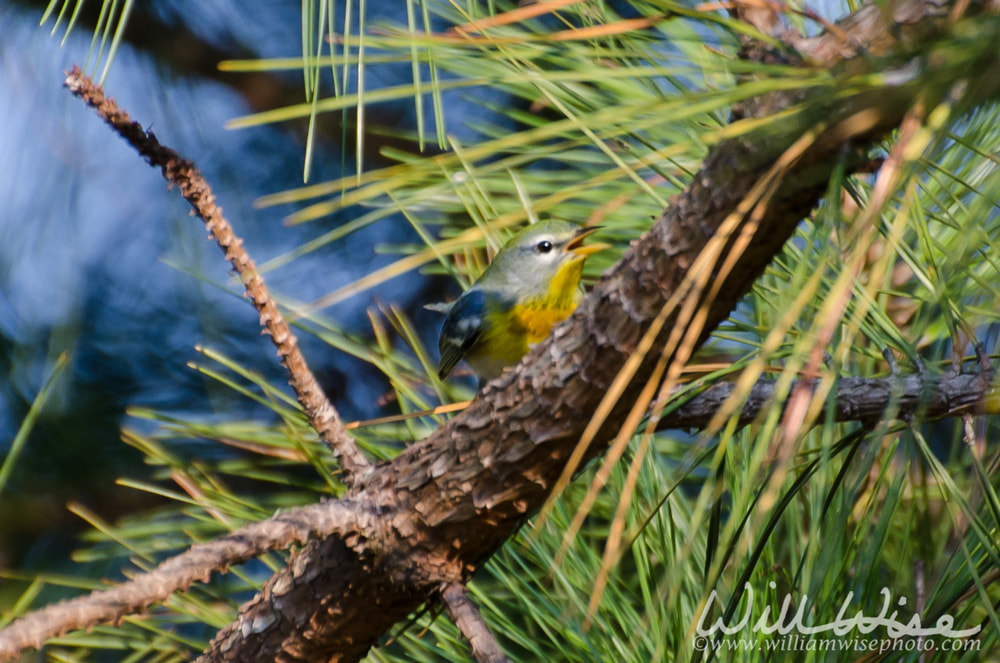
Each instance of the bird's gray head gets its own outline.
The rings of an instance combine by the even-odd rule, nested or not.
[[[602,244],[583,245],[583,240],[598,229],[597,227],[581,227],[563,220],[552,219],[537,223],[522,230],[505,244],[481,278],[479,282],[488,287],[515,287],[520,296],[543,293],[562,268],[570,263],[582,261],[589,255],[606,247]]]

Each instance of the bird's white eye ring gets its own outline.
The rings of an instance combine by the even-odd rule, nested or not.
[[[543,254],[550,252],[553,248],[553,244],[547,240],[541,240],[536,246],[536,251]]]

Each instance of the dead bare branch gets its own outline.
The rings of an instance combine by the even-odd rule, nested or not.
[[[0,630],[0,661],[12,659],[28,647],[40,648],[44,641],[72,630],[89,628],[99,624],[116,622],[124,616],[136,614],[180,591],[184,591],[195,582],[207,582],[212,572],[220,572],[270,550],[285,549],[296,542],[305,543],[316,538],[349,536],[363,524],[356,505],[348,501],[319,503],[277,514],[270,519],[250,524],[229,535],[208,543],[195,545],[184,552],[163,562],[156,568],[116,587],[58,603],[35,611]]]
[[[843,377],[838,380],[836,390],[827,407],[831,410],[835,421],[842,422],[854,421],[870,424],[892,418],[903,420],[918,419],[922,421],[939,418],[984,413],[985,406],[999,395],[992,372],[946,374],[937,378],[921,375],[908,375],[884,378]],[[657,429],[687,428],[700,429],[705,427],[736,387],[734,383],[722,382],[710,387],[662,418]],[[740,425],[749,424],[768,408],[782,406],[775,399],[776,382],[763,379],[756,383],[746,398],[738,418]],[[817,380],[794,382],[789,394],[801,388],[814,390]]]
[[[345,430],[339,416],[308,366],[298,346],[296,338],[268,291],[264,281],[216,202],[210,186],[198,168],[171,148],[161,145],[151,131],[146,131],[110,98],[105,96],[103,90],[75,66],[65,79],[65,86],[97,112],[100,117],[139,152],[151,165],[158,166],[170,186],[176,186],[209,231],[241,279],[247,295],[258,310],[261,325],[271,338],[277,349],[277,353],[289,373],[289,381],[311,424],[344,468],[343,480],[349,485],[371,469],[371,464],[360,452],[354,440]]]

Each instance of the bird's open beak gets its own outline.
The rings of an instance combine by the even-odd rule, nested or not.
[[[592,227],[581,228],[565,246],[565,250],[573,253],[581,257],[586,257],[592,254],[605,249],[611,248],[611,245],[602,243],[594,243],[587,245],[583,244],[584,239],[590,235],[601,229],[601,226],[590,226]]]

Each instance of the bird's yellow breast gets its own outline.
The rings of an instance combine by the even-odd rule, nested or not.
[[[572,260],[560,269],[550,283],[548,290],[545,294],[520,301],[509,311],[508,328],[510,333],[516,336],[523,336],[525,345],[522,355],[527,352],[527,346],[537,343],[548,336],[553,326],[566,318],[574,311],[581,296],[579,285],[584,260]]]
[[[572,313],[573,308],[556,307],[552,308],[538,307],[530,304],[525,306],[517,306],[513,312],[516,326],[520,328],[527,344],[537,343],[548,336],[553,326],[567,317]]]

